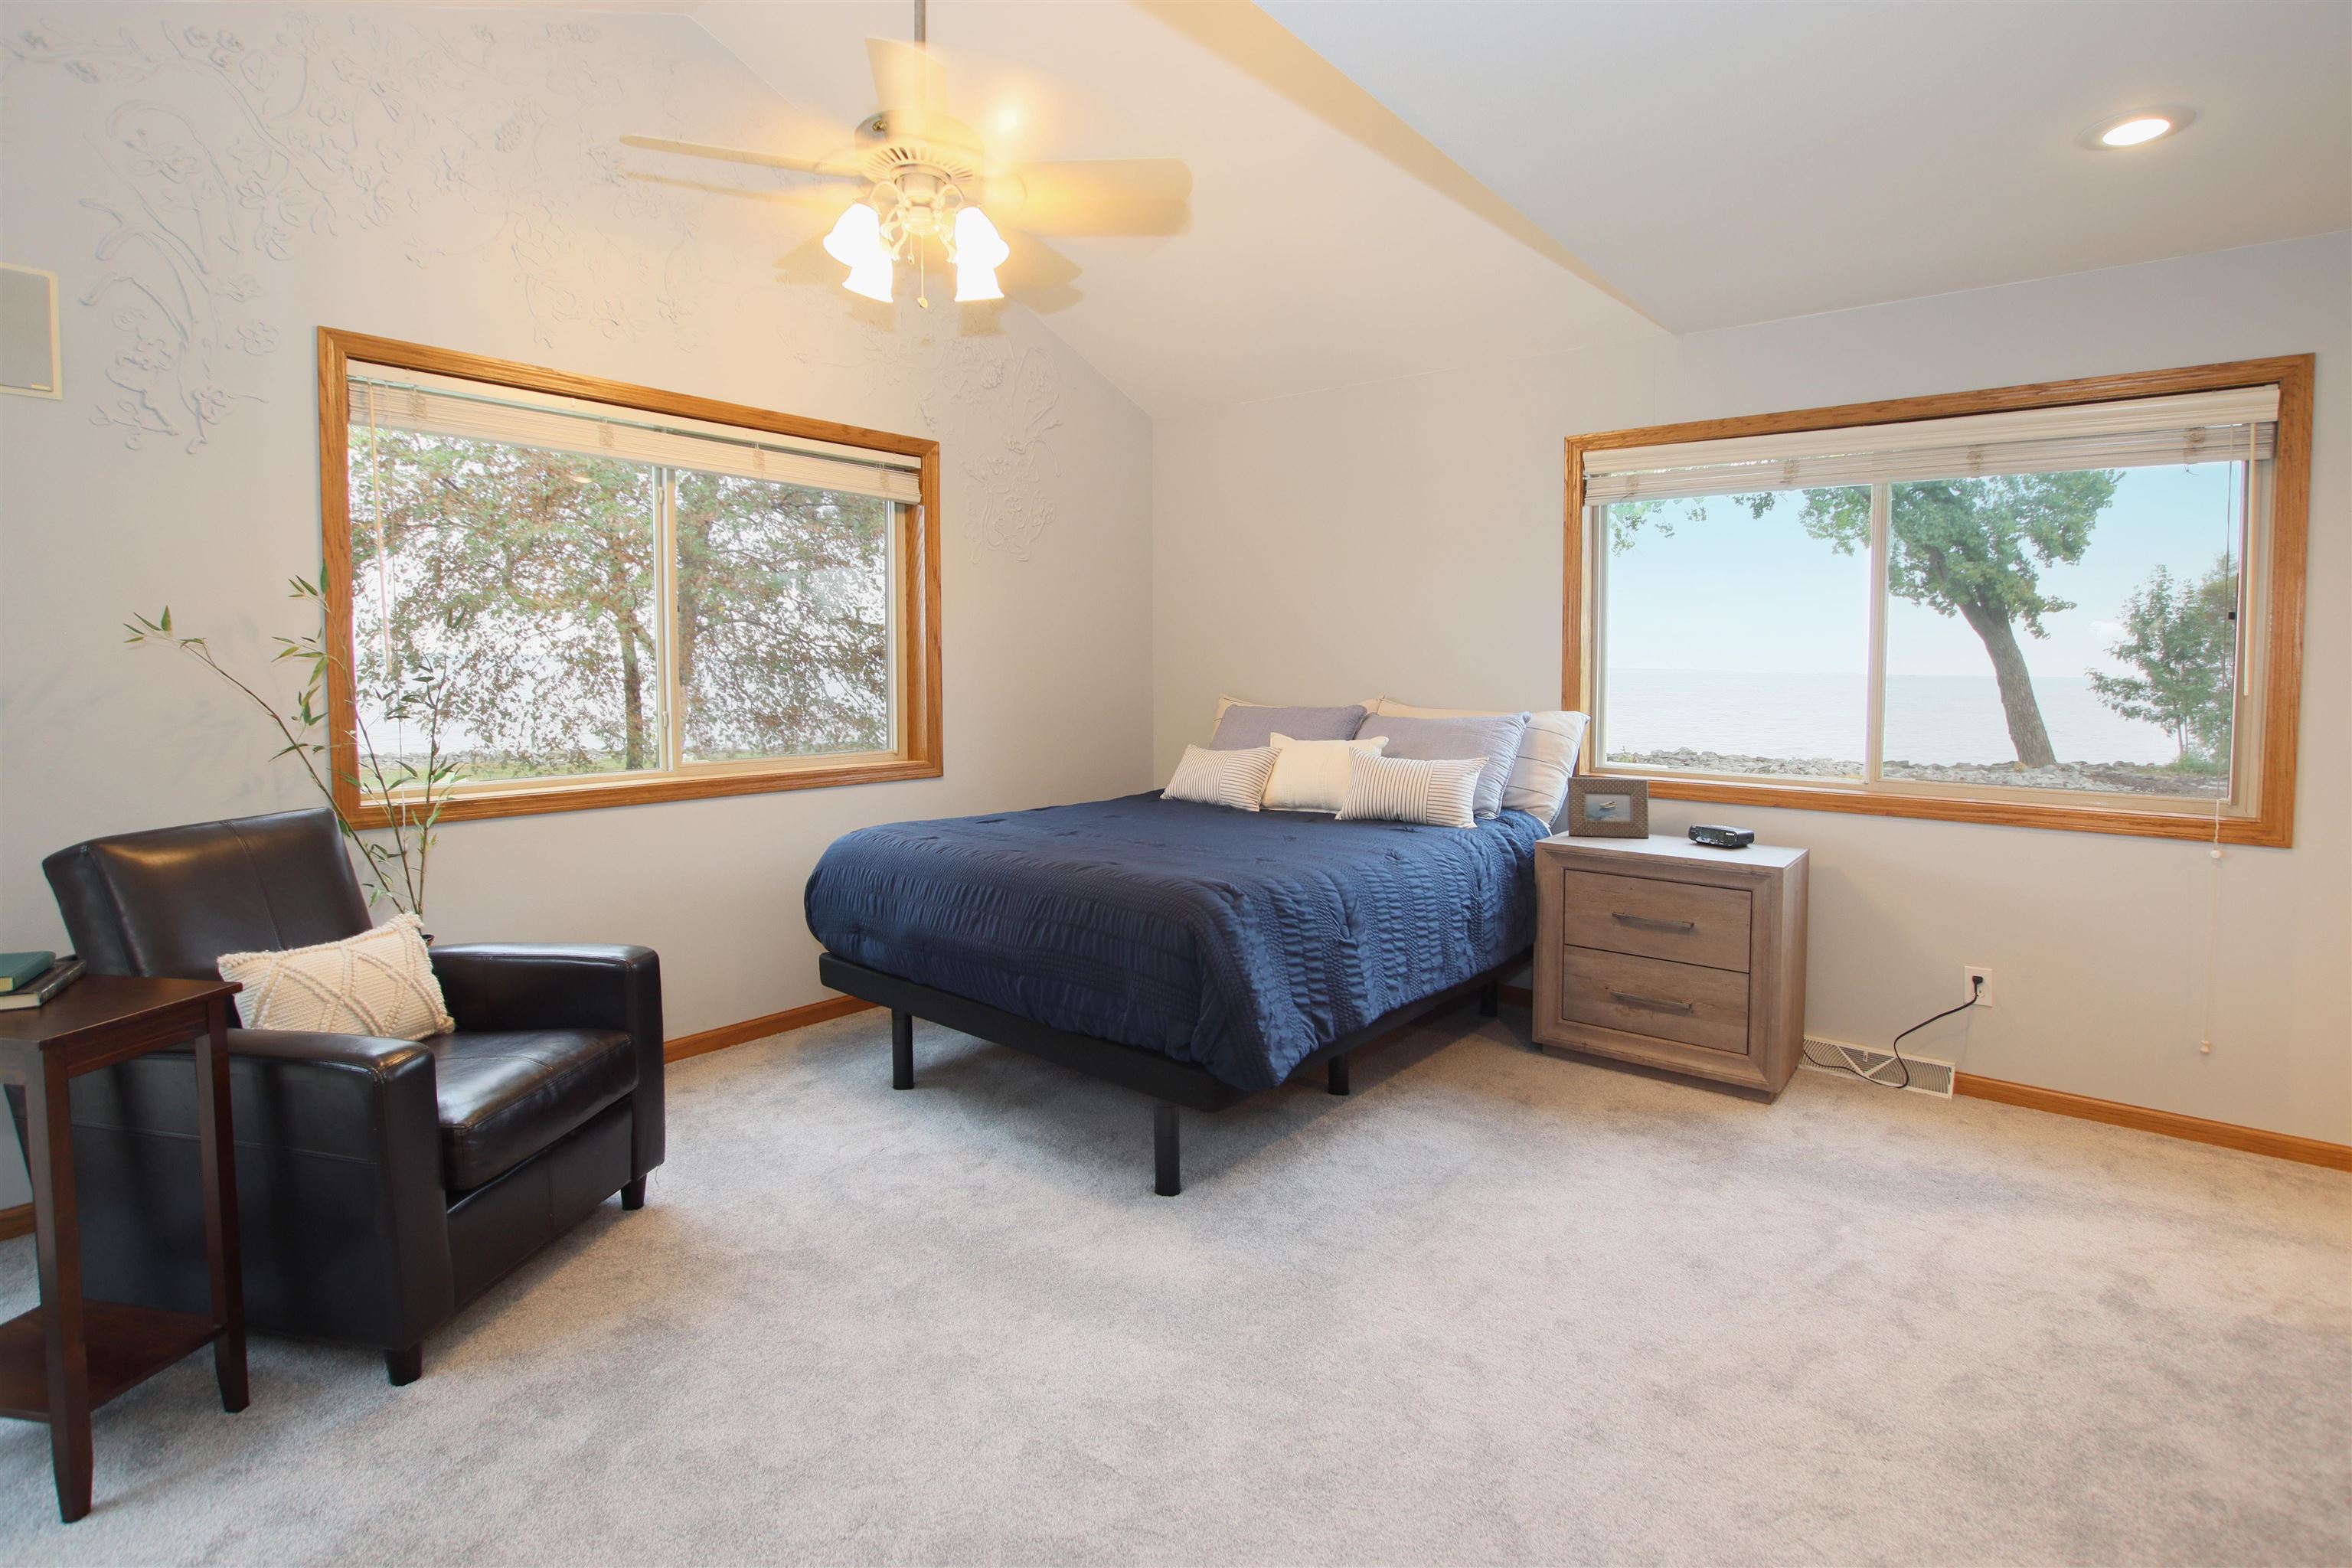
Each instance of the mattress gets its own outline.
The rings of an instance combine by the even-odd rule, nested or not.
[[[1488,971],[1530,945],[1535,929],[1533,847],[1549,830],[1530,814],[1509,811],[1469,829],[1350,821],[1297,813],[1249,813],[1145,795],[1094,803],[869,827],[835,840],[811,875],[804,901],[810,931],[837,957],[1013,1013],[1053,1028],[1164,1052],[1245,1091],[1276,1086],[1312,1052],[1400,1007]]]

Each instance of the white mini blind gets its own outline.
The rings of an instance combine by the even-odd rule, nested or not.
[[[1817,431],[1588,451],[1582,460],[1586,504],[1995,475],[2270,458],[2273,454],[2278,388],[2251,388]]]
[[[909,504],[920,501],[919,460],[912,457],[625,409],[616,406],[407,372],[354,364],[348,376],[349,415],[352,425],[478,439],[786,483],[812,489],[873,496]]]

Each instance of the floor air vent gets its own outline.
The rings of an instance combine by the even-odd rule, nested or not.
[[[1904,1068],[1891,1053],[1879,1049],[1812,1037],[1804,1037],[1804,1068],[1842,1076],[1861,1076],[1891,1088],[1904,1084]],[[1954,1064],[1914,1055],[1906,1051],[1902,1061],[1908,1066],[1908,1088],[1914,1091],[1949,1098],[1953,1090]]]

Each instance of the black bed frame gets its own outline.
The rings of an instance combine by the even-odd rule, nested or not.
[[[914,1088],[913,1023],[918,1016],[967,1035],[1024,1051],[1154,1097],[1155,1193],[1175,1197],[1181,1192],[1178,1110],[1221,1110],[1253,1096],[1215,1078],[1198,1064],[1180,1061],[1152,1050],[1059,1030],[948,992],[894,976],[824,952],[820,956],[820,978],[826,986],[891,1010],[894,1089]],[[1493,970],[1401,1007],[1307,1056],[1292,1074],[1318,1062],[1326,1065],[1328,1093],[1349,1093],[1349,1059],[1353,1051],[1412,1021],[1475,992],[1483,1016],[1496,1016],[1502,979],[1528,960],[1524,951]]]

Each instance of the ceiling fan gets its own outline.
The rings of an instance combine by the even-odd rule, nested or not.
[[[1187,219],[1192,174],[1178,158],[1007,163],[992,161],[972,128],[945,113],[945,71],[927,47],[927,0],[915,0],[914,42],[869,37],[866,43],[880,108],[857,124],[849,148],[824,158],[806,158],[651,136],[622,137],[632,147],[761,166],[869,187],[840,215],[824,241],[824,251],[848,268],[845,288],[882,303],[893,300],[898,264],[911,263],[919,268],[918,303],[928,309],[928,259],[934,247],[954,268],[959,303],[1003,299],[996,270],[1024,248],[1053,257],[1034,235],[1150,235],[1179,232]]]

